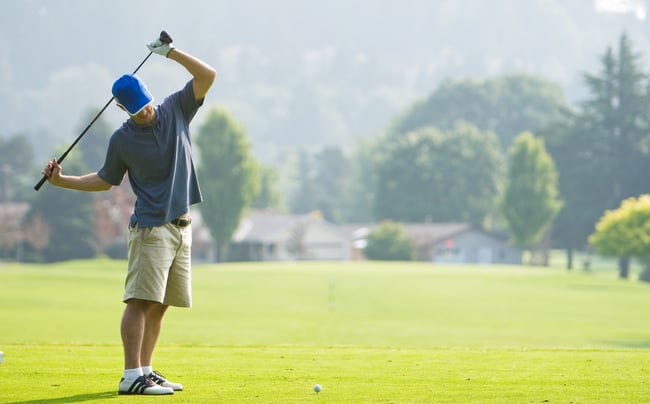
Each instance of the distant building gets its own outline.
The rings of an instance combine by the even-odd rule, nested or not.
[[[406,235],[417,252],[417,260],[436,263],[467,263],[490,264],[522,264],[522,250],[508,243],[508,237],[503,234],[481,230],[468,223],[455,223],[440,223],[402,224]],[[344,226],[353,237],[354,255],[361,258],[368,234],[378,226],[378,224],[359,224]]]
[[[252,210],[243,217],[233,237],[226,261],[273,261],[324,260],[343,261],[364,259],[363,250],[367,243],[367,236],[380,224],[354,224],[338,225],[325,221],[319,213],[299,215],[278,213],[260,210]],[[508,237],[504,234],[481,230],[468,223],[433,223],[411,224],[402,224],[407,237],[415,248],[417,253],[417,260],[426,262],[439,263],[522,264],[522,250],[508,243]],[[204,224],[198,209],[193,209],[193,259],[200,262],[211,262],[216,261],[215,247],[209,232]]]
[[[257,210],[249,213],[241,222],[233,237],[229,253],[229,260],[277,261],[298,260],[331,260],[344,261],[350,259],[351,249],[351,237],[337,226],[324,220],[319,212],[301,215],[291,214],[282,214]]]

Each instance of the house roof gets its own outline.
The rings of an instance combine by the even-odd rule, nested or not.
[[[249,214],[242,218],[237,229],[234,234],[232,240],[233,242],[252,241],[267,243],[275,241],[284,233],[289,229],[292,229],[299,224],[308,220],[310,215],[300,215],[282,214],[266,211],[251,211]]]
[[[326,228],[332,233],[340,235],[342,238],[349,239],[349,234],[338,226],[324,220],[320,212],[316,211],[308,214],[290,214],[278,213],[266,210],[250,210],[246,216],[242,218],[237,229],[234,234],[232,240],[234,242],[257,242],[267,244],[277,242],[301,228],[299,226],[307,225],[311,226],[315,224]]]
[[[407,237],[414,245],[422,247],[438,243],[450,238],[471,230],[480,231],[474,228],[473,224],[462,222],[448,222],[446,223],[400,223],[403,227]],[[380,226],[380,223],[372,223],[370,224],[348,224],[343,226],[353,237],[354,240],[364,240],[370,232]]]
[[[409,224],[404,225],[405,232],[407,236],[414,244],[419,246],[435,244],[458,235],[474,229],[474,227],[469,223],[463,223],[452,222],[448,223],[439,223]]]

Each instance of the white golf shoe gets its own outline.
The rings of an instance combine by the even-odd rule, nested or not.
[[[153,381],[148,377],[144,376],[139,376],[135,381],[128,381],[122,378],[119,385],[119,395],[164,395],[173,394],[173,389],[171,388],[161,386]]]
[[[168,380],[160,373],[154,370],[152,373],[147,376],[149,378],[158,385],[166,388],[170,388],[174,391],[182,391],[183,387],[181,384],[172,382]]]

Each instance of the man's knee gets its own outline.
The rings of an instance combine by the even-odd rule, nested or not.
[[[165,313],[169,306],[167,305],[162,304],[158,303],[154,303],[149,309],[149,315],[158,317],[162,317]]]
[[[159,303],[147,300],[133,298],[125,301],[126,305],[127,305],[127,309],[133,310],[145,313],[148,313],[153,308],[157,305],[161,305]]]

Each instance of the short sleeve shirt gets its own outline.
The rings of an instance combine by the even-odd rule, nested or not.
[[[120,185],[126,172],[137,199],[131,223],[142,227],[157,226],[167,223],[187,212],[190,205],[201,202],[202,198],[192,158],[191,142],[189,124],[204,101],[195,99],[191,79],[183,89],[167,97],[156,109],[156,121],[153,127],[144,127],[137,125],[132,119],[128,119],[110,138],[104,165],[98,172],[99,177],[113,185]]]

